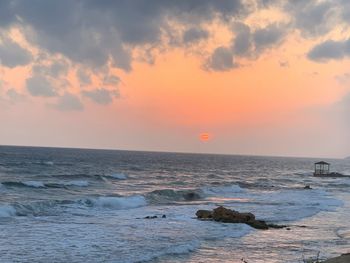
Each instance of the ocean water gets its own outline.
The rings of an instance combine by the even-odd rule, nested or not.
[[[350,178],[312,178],[313,164],[317,159],[190,154],[71,149],[0,146],[0,262],[174,262],[275,262],[303,262],[303,258],[317,257],[326,258],[350,251]],[[227,224],[197,220],[194,215],[198,209],[212,209],[220,205],[243,212],[253,212],[256,217],[273,223],[290,225],[290,229],[255,230],[245,224]],[[332,169],[350,175],[350,160],[327,160],[332,163]],[[312,190],[302,189],[306,185],[311,185]],[[158,216],[154,219],[143,219],[147,216]]]

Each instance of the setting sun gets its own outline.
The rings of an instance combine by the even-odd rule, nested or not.
[[[211,137],[209,133],[201,133],[199,136],[199,137],[202,142],[206,142],[210,140],[211,138]]]

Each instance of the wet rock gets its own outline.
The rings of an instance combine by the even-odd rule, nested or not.
[[[310,185],[307,185],[303,188],[306,189],[312,189]]]
[[[213,212],[208,210],[198,210],[196,213],[197,218],[202,219],[212,219],[213,216]]]
[[[244,222],[247,224],[252,227],[256,229],[266,230],[270,228],[269,227],[266,223],[265,221],[261,220],[250,220],[252,221]]]
[[[158,218],[156,215],[154,216],[147,216],[143,218],[145,219],[154,219]]]
[[[251,213],[240,213],[237,211],[225,208],[221,206],[213,210],[213,219],[216,221],[218,221],[230,223],[245,223],[249,221],[254,221],[255,219],[255,215]]]
[[[243,223],[247,224],[252,227],[258,229],[281,228],[287,227],[273,224],[268,224],[264,221],[255,219],[255,215],[251,213],[241,213],[237,211],[225,208],[226,207],[220,206],[211,211],[207,210],[198,210],[196,213],[197,218],[200,219],[205,219],[212,220],[225,223]]]
[[[166,218],[166,215],[164,214],[163,213],[162,218]]]

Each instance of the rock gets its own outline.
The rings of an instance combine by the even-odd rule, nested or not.
[[[213,215],[212,217],[212,211],[206,210],[198,210],[196,213],[197,218],[202,219],[212,219]]]
[[[307,185],[303,188],[306,189],[312,189],[310,185]]]
[[[230,223],[245,223],[249,221],[253,221],[255,220],[255,216],[251,213],[240,213],[234,210],[227,209],[221,206],[213,210],[213,219],[216,221],[218,221]]]
[[[287,228],[287,230],[290,230],[290,228],[289,228],[285,225],[281,225],[271,224],[267,224],[269,228],[281,229],[282,228]]]
[[[148,216],[144,217],[144,219],[155,219],[159,217],[156,216]]]
[[[265,221],[259,220],[251,220],[253,221],[249,221],[245,223],[247,224],[254,228],[259,229],[265,230],[269,229],[269,227],[266,223]]]
[[[252,227],[258,229],[281,228],[287,227],[285,226],[272,224],[268,224],[264,221],[255,219],[255,215],[251,213],[241,213],[237,211],[225,208],[226,207],[220,206],[211,211],[207,210],[198,210],[196,213],[197,218],[200,219],[207,219],[225,223],[243,223],[247,224]]]
[[[162,218],[166,218],[166,215],[164,214],[163,213]]]

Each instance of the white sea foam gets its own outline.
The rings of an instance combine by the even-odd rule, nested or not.
[[[3,205],[1,206],[0,207],[0,217],[8,217],[15,216],[16,214],[16,210],[13,206],[7,205]]]
[[[147,205],[147,203],[144,197],[139,195],[134,195],[136,196],[122,197],[102,197],[87,199],[87,203],[91,203],[94,206],[99,207],[103,207],[113,209],[125,209],[141,207]]]
[[[115,179],[122,180],[126,180],[128,178],[127,175],[126,175],[123,173],[116,173],[109,176]]]
[[[45,186],[45,184],[43,182],[39,181],[26,181],[22,183],[25,185],[31,187],[40,188],[44,188]]]

